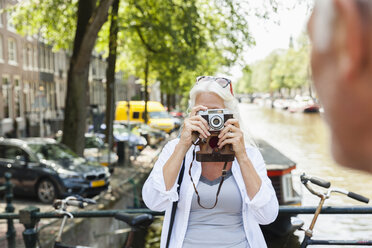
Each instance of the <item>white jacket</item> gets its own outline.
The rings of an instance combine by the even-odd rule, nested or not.
[[[193,145],[186,154],[185,169],[180,191],[180,197],[178,197],[177,190],[177,183],[168,191],[166,191],[162,169],[164,165],[172,154],[179,139],[174,139],[166,144],[160,155],[143,187],[142,193],[143,199],[148,208],[154,211],[165,211],[161,240],[161,248],[165,247],[167,238],[171,211],[173,201],[179,200],[172,232],[169,248],[180,248],[182,247],[187,228],[192,198],[194,191],[188,172],[192,158]],[[251,201],[247,195],[245,185],[238,162],[234,160],[232,166],[232,173],[240,190],[243,202],[242,207],[242,212],[244,228],[250,248],[262,248],[267,247],[262,233],[259,224],[267,225],[276,219],[279,207],[275,192],[270,180],[267,175],[265,164],[261,154],[257,148],[253,147],[247,147],[246,151],[249,158],[253,164],[262,181],[260,189]],[[191,173],[196,186],[198,182],[201,174],[201,163],[194,159]],[[195,147],[197,152],[199,147]]]

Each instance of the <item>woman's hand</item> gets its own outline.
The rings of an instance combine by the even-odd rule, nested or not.
[[[209,126],[207,121],[199,115],[196,115],[197,112],[201,110],[207,110],[208,108],[204,106],[200,105],[193,107],[189,117],[185,119],[180,137],[180,139],[179,144],[188,149],[192,145],[193,139],[193,132],[195,132],[199,133],[199,137],[203,138],[207,138],[210,134],[208,130],[209,130]]]
[[[237,156],[241,155],[245,153],[245,149],[244,136],[242,131],[241,131],[239,123],[237,119],[230,119],[225,122],[225,127],[220,133],[218,137],[219,139],[218,145],[219,149],[220,149],[227,144],[231,144],[233,149]]]

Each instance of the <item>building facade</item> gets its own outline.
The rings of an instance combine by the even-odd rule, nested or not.
[[[14,137],[35,136],[48,136],[63,128],[62,127],[67,86],[67,75],[70,57],[69,53],[65,51],[53,51],[51,46],[44,43],[42,38],[36,36],[30,37],[24,37],[16,33],[11,21],[11,13],[5,12],[0,14],[0,136]],[[90,66],[89,77],[89,98],[90,106],[97,108],[100,113],[104,113],[106,102],[105,86],[106,82],[105,75],[106,67],[106,63],[102,57],[97,54],[93,54]],[[6,0],[0,0],[0,9],[4,9],[10,2]]]

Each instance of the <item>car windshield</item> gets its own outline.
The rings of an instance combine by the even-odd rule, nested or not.
[[[128,128],[124,126],[120,125],[115,125],[113,129],[114,136],[115,135],[122,135],[129,132]]]
[[[169,118],[169,114],[165,111],[160,111],[156,112],[149,112],[150,119],[151,118],[156,119]]]
[[[29,146],[34,153],[36,154],[39,159],[51,160],[56,161],[62,161],[61,165],[70,165],[71,163],[72,162],[77,163],[81,163],[85,160],[84,159],[75,154],[71,149],[64,145],[59,143],[54,143],[56,144],[29,144]]]
[[[104,147],[104,143],[103,142],[100,138],[96,137],[85,137],[85,148],[102,148]]]

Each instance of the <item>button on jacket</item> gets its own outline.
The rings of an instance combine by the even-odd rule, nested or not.
[[[148,208],[154,211],[165,211],[161,240],[161,248],[165,247],[167,238],[172,205],[173,202],[179,200],[178,204],[169,247],[172,248],[181,248],[183,243],[187,228],[192,198],[194,191],[188,172],[193,156],[192,152],[195,146],[191,146],[186,154],[185,167],[185,171],[181,185],[179,197],[177,190],[177,181],[171,189],[167,191],[165,185],[163,175],[163,167],[173,152],[180,139],[174,139],[166,144],[160,155],[143,187],[142,193],[143,199]],[[262,233],[259,224],[265,225],[271,223],[276,219],[278,212],[278,203],[274,189],[269,178],[268,178],[265,164],[259,149],[255,147],[246,147],[246,152],[262,181],[260,189],[251,200],[247,194],[245,185],[239,165],[236,159],[232,162],[232,173],[238,185],[242,199],[242,214],[244,229],[247,239],[250,248],[262,248],[267,247]],[[201,162],[194,160],[191,172],[194,181],[197,186],[201,173]],[[195,150],[198,151],[198,145]]]

